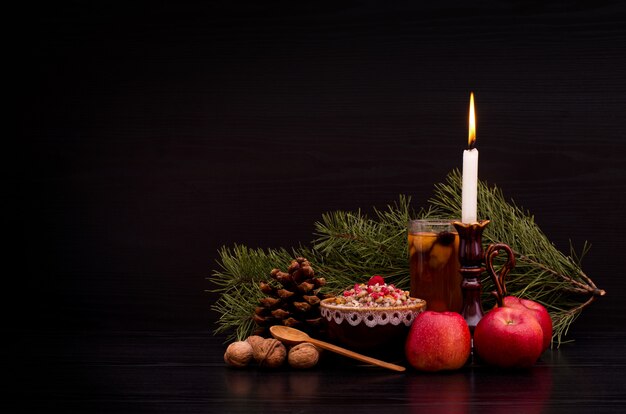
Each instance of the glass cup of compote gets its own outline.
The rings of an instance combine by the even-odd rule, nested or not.
[[[408,222],[408,241],[410,276],[410,296],[426,300],[428,310],[461,312],[463,304],[463,297],[461,287],[462,278],[458,268],[460,268],[458,251],[459,247],[459,235],[452,224],[453,220],[429,219],[419,219]]]

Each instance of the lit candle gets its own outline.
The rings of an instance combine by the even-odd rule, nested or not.
[[[476,127],[474,105],[474,96],[472,91],[470,96],[469,121],[468,149],[464,151],[463,156],[462,197],[462,223],[473,223],[477,222],[477,195],[478,173],[478,150],[474,147],[476,140]]]

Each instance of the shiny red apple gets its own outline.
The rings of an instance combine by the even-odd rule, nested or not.
[[[461,368],[465,363],[470,355],[471,343],[471,337],[468,325],[460,314],[453,312],[444,312],[426,311],[419,314],[413,322],[405,343],[405,355],[410,365],[419,370],[431,372],[445,370],[453,370]]]
[[[553,327],[552,321],[548,311],[544,306],[531,300],[510,296],[508,296],[503,299],[503,306],[527,310],[532,313],[542,329],[543,333],[543,345],[542,352],[549,348],[552,339]]]
[[[503,368],[528,368],[535,363],[543,351],[543,331],[533,314],[527,310],[510,307],[500,307],[490,311],[479,321],[474,332],[474,348],[479,357],[488,364]]]

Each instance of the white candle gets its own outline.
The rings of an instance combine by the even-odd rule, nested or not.
[[[472,92],[470,96],[469,124],[468,149],[464,151],[463,156],[462,202],[462,223],[473,223],[477,222],[477,196],[478,174],[478,151],[474,146],[476,139],[476,129],[474,105],[474,97]]]
[[[465,150],[463,154],[463,169],[462,192],[462,223],[473,223],[477,221],[477,184],[478,162],[478,150],[474,148],[470,150]]]

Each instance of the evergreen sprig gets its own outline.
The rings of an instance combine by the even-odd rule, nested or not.
[[[245,246],[236,245],[231,248],[223,246],[219,251],[219,258],[218,262],[220,269],[214,271],[210,280],[217,287],[211,291],[221,294],[212,307],[220,316],[217,322],[215,333],[230,333],[229,339],[237,338],[241,339],[249,336],[255,325],[251,317],[259,300],[264,296],[258,287],[260,281],[266,280],[271,269],[282,263],[289,263],[294,254],[284,249],[273,250],[251,249]]]
[[[560,344],[572,323],[580,314],[582,310],[605,292],[597,287],[581,268],[581,261],[591,246],[586,241],[580,254],[576,253],[571,245],[569,255],[562,253],[549,240],[536,223],[533,215],[519,207],[513,202],[507,202],[501,190],[494,186],[490,186],[480,181],[478,193],[478,216],[491,220],[483,233],[484,244],[501,242],[510,245],[516,257],[516,267],[510,272],[506,282],[508,294],[533,300],[543,304],[550,312],[554,325],[554,339]],[[461,189],[462,175],[457,169],[448,174],[446,182],[435,185],[435,194],[429,203],[443,216],[459,217],[461,212]],[[495,288],[488,275],[484,273],[483,284],[483,302],[487,305],[494,302],[489,294]],[[501,257],[500,264],[505,261]]]
[[[219,268],[210,278],[220,296],[212,308],[220,314],[215,333],[231,332],[229,339],[249,336],[254,327],[251,317],[259,299],[263,296],[258,287],[259,281],[266,281],[272,268],[287,266],[294,256],[304,256],[310,260],[318,274],[326,279],[325,292],[337,292],[374,274],[384,275],[388,281],[404,289],[409,289],[409,272],[406,227],[409,220],[415,218],[446,218],[459,217],[461,208],[461,174],[456,170],[450,173],[445,182],[436,185],[434,195],[427,208],[416,212],[411,209],[409,197],[400,196],[399,201],[382,210],[374,209],[373,218],[361,212],[336,211],[323,214],[321,220],[315,224],[315,235],[310,247],[302,246],[291,251],[284,249],[275,250],[249,249],[244,246],[224,247],[219,251]],[[554,338],[559,345],[571,325],[585,307],[604,294],[582,270],[580,262],[590,247],[586,243],[579,256],[573,251],[568,255],[563,254],[548,239],[534,221],[533,216],[506,199],[498,188],[479,181],[479,216],[492,220],[484,232],[484,243],[501,242],[510,245],[516,255],[517,265],[508,275],[507,290],[511,294],[540,302],[548,308],[554,321]],[[486,310],[492,305],[490,292],[495,287],[485,272],[483,283],[483,300]]]
[[[374,209],[374,217],[371,218],[359,211],[355,212],[339,211],[324,214],[321,221],[315,224],[316,236],[312,244],[312,249],[320,258],[317,267],[326,280],[336,282],[331,284],[337,291],[375,274],[384,275],[390,282],[405,289],[409,287],[406,225],[409,220],[417,216],[410,206],[410,197],[400,196],[399,201],[382,210]],[[421,211],[419,216],[423,217],[431,215],[431,211]]]

